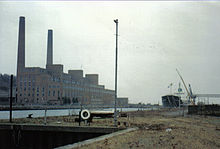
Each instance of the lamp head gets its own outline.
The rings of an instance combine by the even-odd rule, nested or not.
[[[118,19],[117,19],[113,21],[116,23],[118,23]]]

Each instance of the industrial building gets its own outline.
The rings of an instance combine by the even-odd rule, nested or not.
[[[11,76],[6,74],[1,74],[0,72],[0,105],[7,105],[9,104],[10,90],[10,82]],[[16,77],[13,77],[13,90],[12,95],[13,103],[17,102],[15,101],[16,93]]]
[[[18,52],[17,63],[17,102],[21,104],[66,104],[79,103],[83,105],[113,105],[115,92],[114,90],[106,89],[104,85],[99,85],[98,80],[98,74],[87,74],[83,75],[83,70],[69,70],[68,73],[64,73],[62,64],[53,64],[53,30],[48,30],[47,53],[46,68],[34,67],[25,67],[25,17],[20,17],[19,22]]]
[[[116,101],[117,106],[120,107],[128,107],[128,98],[126,97],[118,97]]]

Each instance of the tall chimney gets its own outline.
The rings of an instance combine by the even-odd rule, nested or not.
[[[47,65],[52,65],[53,63],[53,30],[48,30],[48,34],[47,49]]]
[[[25,68],[25,17],[21,16],[19,19],[19,28],[18,43],[18,47],[17,62],[17,74],[23,69]]]

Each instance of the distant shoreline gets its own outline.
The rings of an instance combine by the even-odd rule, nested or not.
[[[71,105],[13,105],[13,110],[43,110],[48,109],[48,110],[65,109],[80,109],[81,107],[81,105],[77,104],[73,104]],[[136,108],[142,110],[140,109],[153,108],[162,108],[162,106],[158,105],[147,105],[131,104],[127,104],[129,105],[121,106],[117,106],[117,108]],[[95,109],[110,108],[114,108],[114,105],[82,105],[82,108],[91,109]],[[9,105],[0,105],[0,111],[9,111],[10,109]]]
[[[47,109],[51,110],[62,109],[71,109],[69,108],[74,109],[78,109],[81,107],[77,106],[73,106],[75,107],[71,106],[73,107],[67,106],[58,106],[54,107],[53,105],[53,107],[49,106],[48,107],[44,106],[14,106],[13,109],[13,111],[20,110],[43,110]],[[11,109],[8,107],[3,106],[5,107],[0,107],[0,111],[8,111]]]
[[[66,109],[79,109],[82,108],[78,105],[74,105],[70,106],[69,105],[57,106],[48,106],[42,105],[38,105],[36,106],[13,106],[13,111],[20,110],[46,110],[44,109],[51,110]],[[90,109],[95,108],[93,109],[100,108],[113,108],[113,106],[91,106],[87,107],[86,105],[86,108]],[[10,107],[8,106],[0,106],[0,111],[9,111],[10,109]],[[135,107],[122,107],[123,108],[137,108]],[[117,108],[121,108],[121,107],[117,107]],[[84,106],[83,108],[85,108]]]

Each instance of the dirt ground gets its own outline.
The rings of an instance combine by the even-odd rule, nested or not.
[[[144,149],[148,148],[151,149],[159,148],[170,149],[206,149],[215,149],[220,148],[220,117],[200,116],[184,116],[186,117],[178,116],[170,116],[163,113],[170,113],[166,111],[138,111],[130,114],[129,127],[138,127],[139,129],[135,131],[120,135],[91,144],[80,147],[80,149],[135,149],[139,148]],[[123,125],[125,119],[119,119]]]
[[[173,110],[169,110],[140,111],[130,112],[128,117],[119,118],[120,125],[117,127],[138,127],[139,129],[135,131],[130,132],[97,142],[87,145],[81,146],[80,149],[138,149],[136,148],[147,149],[145,148],[153,149],[157,148],[172,149],[178,148],[179,149],[215,149],[220,148],[220,117],[202,116],[190,115],[180,116],[177,111]],[[61,116],[57,117],[47,117],[47,125],[77,126],[78,126],[78,122],[74,122],[76,116]],[[13,119],[13,123],[40,124],[44,124],[44,118],[33,118],[31,119],[25,118],[21,119]],[[90,126],[114,126],[113,118],[107,118],[105,119],[94,119]],[[1,123],[7,122],[9,120],[0,120]],[[85,124],[81,122],[81,126],[85,126]]]

